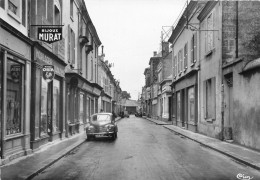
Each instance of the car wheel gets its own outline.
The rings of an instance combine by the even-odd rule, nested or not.
[[[94,136],[88,135],[87,135],[87,140],[92,140],[90,139]]]
[[[116,139],[116,135],[115,131],[112,135],[112,140],[115,140]]]

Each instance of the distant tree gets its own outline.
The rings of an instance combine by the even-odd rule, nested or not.
[[[130,99],[131,97],[130,93],[129,93],[126,91],[122,91],[121,96],[122,99]]]

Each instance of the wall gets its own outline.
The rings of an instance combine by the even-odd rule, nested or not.
[[[211,54],[207,53],[205,47],[206,33],[209,31],[200,31],[200,63],[201,67],[200,69],[199,90],[200,88],[199,95],[199,99],[200,103],[199,107],[200,115],[198,119],[198,132],[199,132],[208,136],[216,138],[221,138],[221,118],[222,120],[221,111],[221,79],[222,73],[221,69],[222,65],[222,58],[221,54],[222,50],[221,51],[222,46],[221,41],[222,35],[216,31],[213,38],[214,40],[214,47]],[[205,93],[203,87],[204,81],[208,79],[215,77],[216,79],[216,85],[215,83],[216,89],[216,94],[215,98],[216,98],[215,110],[216,116],[214,120],[210,122],[205,119],[205,112],[204,96]],[[222,12],[221,5],[222,2],[217,3],[213,9],[215,11],[214,18],[213,22],[215,22],[214,29],[221,31],[222,23],[221,16]],[[205,23],[208,16],[208,14],[205,19],[200,23],[201,29],[206,29]]]

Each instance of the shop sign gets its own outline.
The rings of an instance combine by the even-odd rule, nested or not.
[[[16,82],[18,82],[20,77],[21,67],[20,65],[11,65],[10,70],[12,79]]]
[[[52,65],[43,65],[42,71],[43,73],[43,77],[45,81],[50,82],[52,81],[55,75],[54,70],[54,66]]]
[[[35,59],[41,61],[41,63],[47,65],[45,64],[51,65],[55,65],[55,69],[54,70],[56,74],[61,76],[63,77],[65,76],[65,72],[64,71],[58,63],[57,63],[51,58],[43,53],[37,49],[35,49]]]
[[[62,40],[62,27],[48,27],[44,28],[40,27],[38,29],[38,40],[49,43],[50,44],[54,42],[56,42]]]

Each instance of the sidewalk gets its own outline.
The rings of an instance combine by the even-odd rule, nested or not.
[[[2,180],[14,180],[31,179],[48,167],[66,155],[71,151],[82,144],[86,141],[86,135],[84,131],[80,133],[69,138],[66,138],[62,140],[58,140],[50,143],[46,145],[40,150],[30,155],[22,157],[12,161],[9,163],[1,167],[1,176]],[[116,118],[116,121],[118,121],[122,118]]]
[[[185,129],[183,129],[174,125],[164,125],[164,122],[157,120],[149,118],[145,118],[159,125],[161,124],[166,128],[184,136],[205,146],[219,152],[232,158],[240,162],[258,170],[260,170],[260,152],[255,151],[245,147],[230,143],[213,138],[197,133],[192,132]]]

